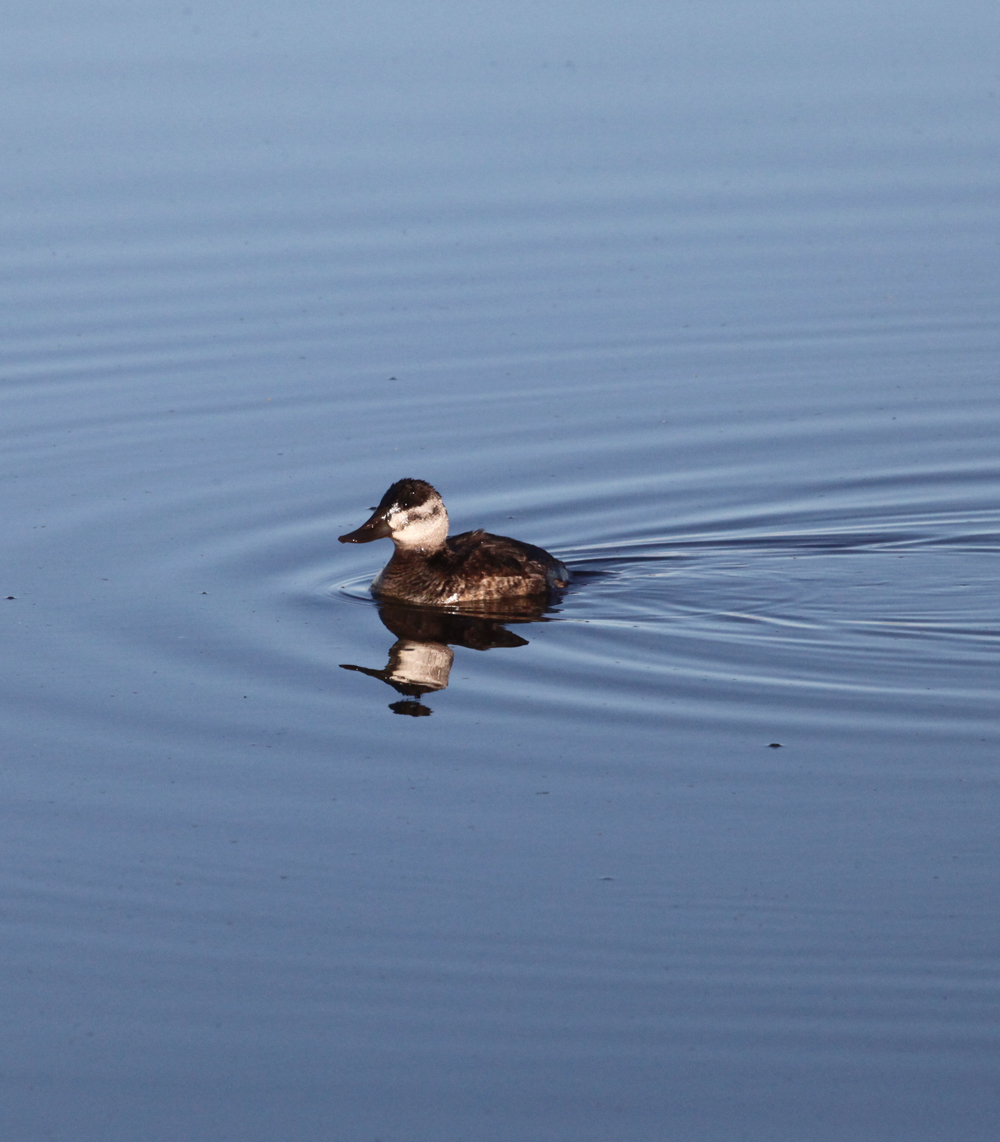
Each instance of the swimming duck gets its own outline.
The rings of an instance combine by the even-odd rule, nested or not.
[[[386,566],[373,581],[371,589],[376,596],[420,604],[444,605],[492,599],[546,595],[567,585],[571,575],[564,564],[542,549],[527,543],[477,530],[448,538],[448,515],[440,495],[428,482],[416,479],[403,479],[392,484],[368,521],[354,531],[339,537],[341,543],[362,543],[386,537],[392,538],[396,550]]]

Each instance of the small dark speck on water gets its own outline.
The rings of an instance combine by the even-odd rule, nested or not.
[[[16,597],[12,596],[8,596],[7,599],[8,600],[15,600]]]
[[[773,742],[769,744],[769,748],[775,749],[782,748],[782,743]]]

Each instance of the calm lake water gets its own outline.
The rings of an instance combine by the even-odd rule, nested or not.
[[[2,13],[0,478],[6,523],[0,601],[4,646],[1,1137],[12,1142],[798,1142],[994,1140],[1000,1111],[1000,750],[1000,423],[997,148],[1000,143],[1000,12],[994,4],[643,3],[257,3],[14,3]],[[574,569],[572,588],[545,614],[472,618],[376,607],[366,588],[391,546],[336,544],[400,476],[434,482],[458,531],[479,526],[546,546]]]

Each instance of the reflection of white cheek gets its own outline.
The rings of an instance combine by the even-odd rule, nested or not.
[[[401,640],[394,650],[395,661],[392,676],[394,682],[423,686],[430,690],[439,690],[447,686],[454,653],[448,646],[436,643],[427,643],[410,640]]]

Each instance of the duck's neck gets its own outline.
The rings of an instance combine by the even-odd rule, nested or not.
[[[395,549],[393,558],[402,559],[415,558],[420,559],[434,554],[444,549],[447,544],[443,541],[432,543],[424,543],[402,542],[394,536],[393,538]]]

